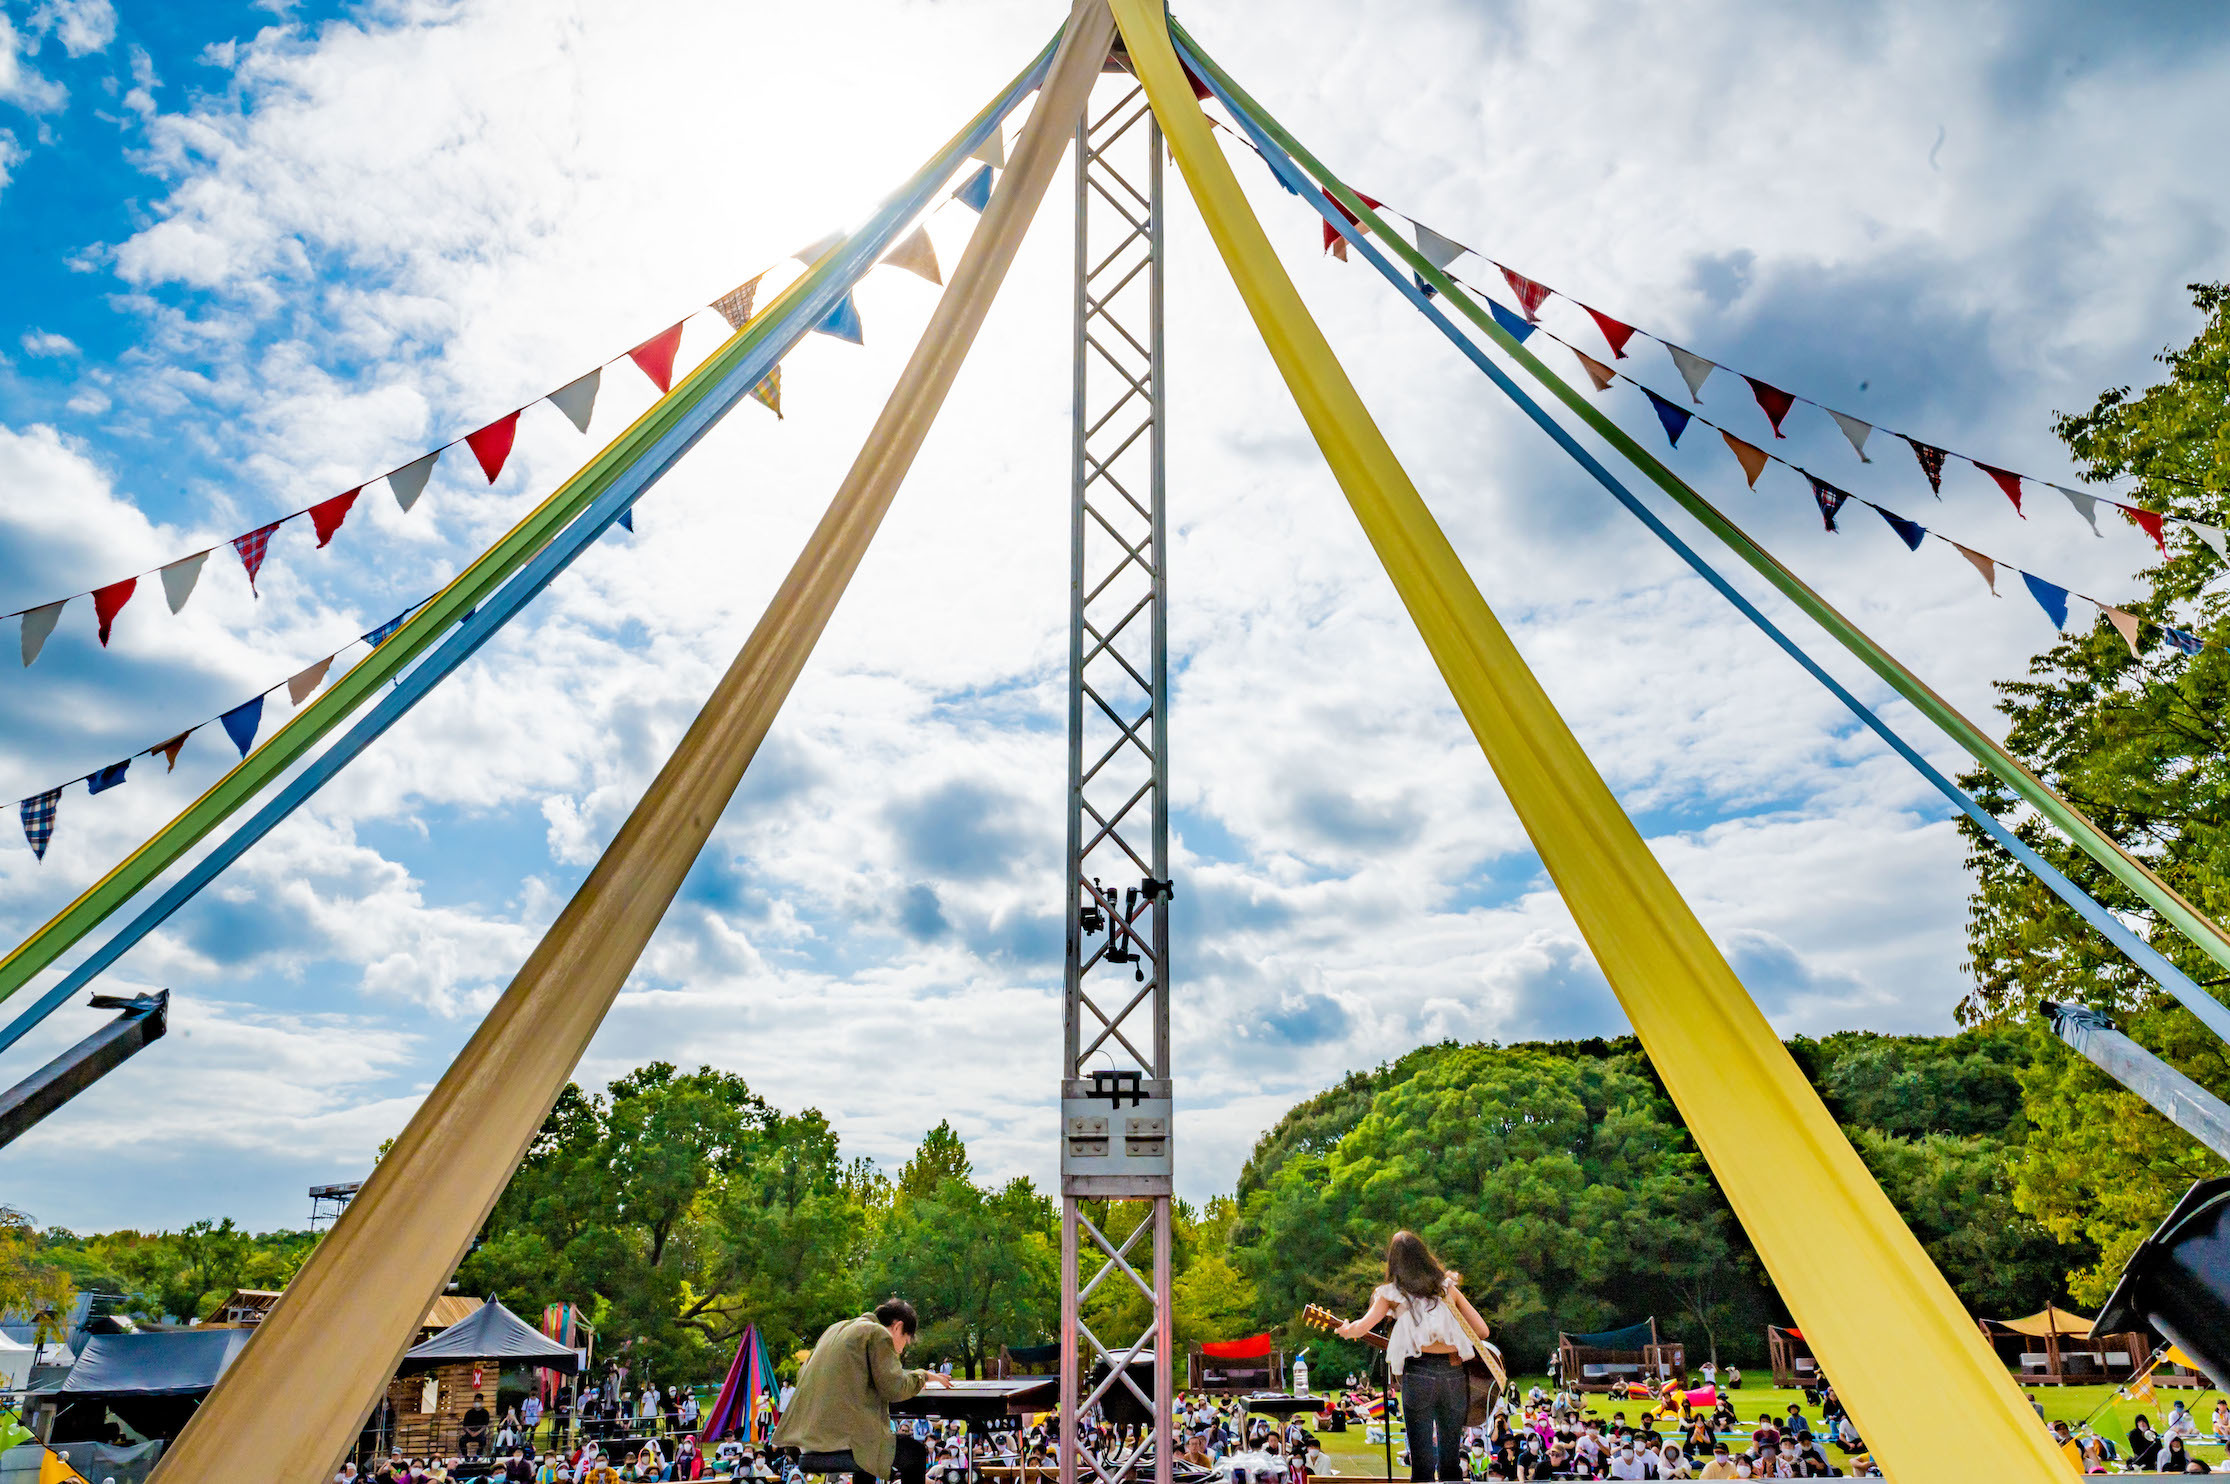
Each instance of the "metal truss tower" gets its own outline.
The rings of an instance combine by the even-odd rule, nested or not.
[[[1062,1334],[1060,1484],[1108,1484],[1147,1477],[1148,1459],[1156,1484],[1169,1484],[1175,1375],[1171,1310],[1172,1099],[1168,993],[1167,675],[1165,605],[1162,138],[1146,99],[1118,54],[1077,132],[1066,961],[1062,1085]],[[1096,1405],[1111,1422],[1140,1424],[1130,1445],[1095,1456],[1077,1448],[1078,1416]]]

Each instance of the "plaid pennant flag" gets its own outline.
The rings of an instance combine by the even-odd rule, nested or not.
[[[1523,276],[1508,268],[1497,264],[1510,288],[1519,301],[1527,322],[1537,321],[1539,309],[1551,292],[1549,287]]]
[[[714,301],[711,307],[721,314],[733,331],[739,331],[752,319],[755,297],[760,277],[756,275]]]
[[[42,860],[53,833],[58,803],[62,790],[57,788],[19,802],[19,813],[27,842],[33,850],[36,859]]]
[[[2173,646],[2187,656],[2197,655],[2204,646],[2202,641],[2194,634],[2174,627],[2162,625],[2163,632]]]
[[[1947,451],[1906,436],[1905,438],[1929,481],[1933,492],[1940,498],[1942,475]]]
[[[781,368],[778,363],[753,390],[751,395],[774,412],[778,419],[782,419],[781,400]]]
[[[243,565],[251,584],[251,593],[259,597],[257,578],[266,557],[271,538],[282,522],[275,522],[234,539],[232,544]]]
[[[1831,533],[1837,532],[1836,519],[1839,510],[1852,496],[1807,471],[1803,471],[1810,484],[1827,531]]]
[[[361,636],[366,643],[375,649],[402,627],[413,610],[408,609]]]

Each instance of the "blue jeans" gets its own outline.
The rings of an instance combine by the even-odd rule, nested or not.
[[[1469,1379],[1456,1356],[1439,1354],[1419,1354],[1408,1358],[1400,1379],[1402,1414],[1406,1426],[1413,1481],[1454,1481],[1463,1479],[1461,1443],[1469,1397]]]

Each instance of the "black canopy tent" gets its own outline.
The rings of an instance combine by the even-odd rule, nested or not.
[[[104,1433],[105,1413],[111,1411],[134,1432],[149,1438],[173,1438],[249,1341],[253,1332],[242,1329],[200,1329],[132,1334],[95,1334],[87,1336],[73,1368],[49,1395],[57,1409],[52,1438],[57,1441],[98,1438]]]
[[[398,1374],[460,1362],[493,1361],[503,1365],[537,1366],[573,1375],[579,1368],[579,1352],[537,1331],[492,1298],[472,1314],[405,1353]]]

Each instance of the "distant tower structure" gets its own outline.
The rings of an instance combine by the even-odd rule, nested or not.
[[[311,1203],[309,1230],[319,1230],[335,1221],[362,1187],[362,1180],[309,1187],[308,1193]]]

